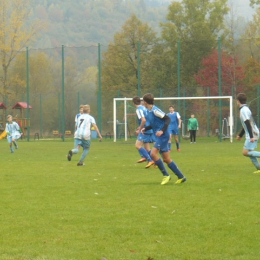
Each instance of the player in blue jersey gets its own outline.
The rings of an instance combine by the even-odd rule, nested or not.
[[[70,150],[67,157],[68,161],[71,161],[71,158],[73,154],[77,154],[79,151],[80,147],[83,147],[83,152],[81,157],[78,163],[77,162],[77,166],[81,166],[85,165],[84,163],[84,159],[85,159],[89,151],[91,142],[91,118],[89,114],[88,115],[89,110],[89,106],[83,106],[83,114],[78,117],[77,119],[76,126],[76,130],[74,136],[74,149]]]
[[[175,141],[176,145],[177,151],[180,152],[180,145],[178,137],[179,132],[179,128],[181,128],[181,118],[180,114],[176,111],[175,112],[174,107],[175,106],[171,105],[169,107],[169,112],[167,115],[170,117],[171,121],[169,125],[169,129],[170,137],[168,144],[170,152],[172,149],[172,137],[174,136]]]
[[[253,173],[260,173],[260,165],[258,159],[260,156],[260,152],[256,151],[253,150],[257,148],[257,147],[259,136],[259,130],[255,123],[251,112],[249,108],[246,104],[247,96],[243,93],[239,93],[237,96],[237,105],[239,106],[241,123],[243,127],[239,134],[238,134],[236,139],[239,140],[243,137],[244,133],[245,135],[245,141],[243,149],[243,155],[249,158],[257,169],[258,170]]]
[[[155,135],[155,139],[156,141],[153,148],[152,147],[151,156],[155,163],[158,167],[164,176],[161,185],[163,185],[169,182],[171,178],[164,165],[163,161],[167,163],[168,166],[172,171],[179,179],[174,184],[179,184],[185,182],[186,178],[175,163],[171,160],[168,146],[169,134],[168,127],[170,123],[170,118],[162,111],[154,105],[154,95],[148,93],[143,96],[144,106],[148,109],[147,118],[150,124],[142,129],[142,132],[152,129]],[[162,156],[163,160],[159,157],[159,152]]]
[[[10,115],[7,116],[7,121],[5,129],[7,136],[7,141],[8,141],[11,153],[14,153],[14,150],[12,144],[14,144],[15,148],[18,149],[18,147],[17,140],[21,137],[22,133],[20,126],[19,127],[18,123],[14,122],[12,116]]]
[[[150,147],[150,143],[152,143],[155,141],[152,129],[148,130],[143,133],[141,132],[142,128],[143,128],[149,124],[146,119],[147,110],[142,104],[141,106],[141,101],[140,97],[136,96],[132,99],[132,101],[136,108],[136,112],[139,126],[136,131],[136,135],[138,136],[136,141],[135,146],[142,157],[138,162],[139,163],[146,161],[148,161],[148,163],[145,168],[148,168],[154,164],[154,162],[151,157],[150,154],[151,150]]]

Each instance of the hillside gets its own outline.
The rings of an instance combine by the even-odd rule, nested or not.
[[[48,28],[42,35],[40,40],[36,42],[34,48],[41,48],[60,47],[61,45],[70,46],[85,46],[99,43],[106,45],[112,40],[115,33],[120,30],[122,26],[131,14],[136,14],[143,22],[147,22],[155,31],[159,32],[160,30],[159,24],[164,21],[167,13],[167,3],[157,0],[89,0],[85,1],[79,0],[38,0],[35,4],[33,10],[34,18],[48,23]]]

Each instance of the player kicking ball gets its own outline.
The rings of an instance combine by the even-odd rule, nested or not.
[[[142,132],[152,129],[155,135],[155,143],[152,149],[151,153],[151,157],[162,173],[164,177],[160,185],[166,185],[171,179],[171,177],[167,171],[165,167],[163,161],[166,162],[168,166],[171,170],[179,179],[174,184],[180,184],[186,181],[185,177],[176,164],[171,160],[168,147],[169,133],[167,128],[170,122],[170,118],[162,111],[154,105],[154,95],[148,93],[143,96],[144,105],[148,110],[147,117],[150,124],[142,129]],[[164,160],[159,157],[159,152]]]
[[[15,147],[17,150],[18,148],[17,140],[21,137],[22,133],[21,129],[17,123],[12,121],[14,120],[13,119],[11,115],[8,115],[7,117],[7,121],[5,131],[7,135],[7,141],[8,141],[11,153],[14,153],[14,149],[12,145],[13,143]]]

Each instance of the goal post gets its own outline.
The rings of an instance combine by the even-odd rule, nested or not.
[[[231,144],[233,141],[233,97],[231,96],[208,96],[206,97],[164,97],[154,98],[155,101],[160,101],[169,100],[167,101],[174,100],[209,100],[216,99],[214,100],[224,99],[228,99],[229,101],[229,113],[230,117],[229,119],[231,123],[230,124],[229,132],[230,140]],[[124,109],[124,131],[125,141],[127,141],[127,119],[128,121],[127,114],[127,101],[132,101],[132,98],[128,98],[124,97],[126,98],[114,98],[113,101],[113,126],[114,138],[114,142],[116,142],[117,136],[117,121],[118,123],[117,116],[117,102],[120,101],[125,103],[123,105]]]

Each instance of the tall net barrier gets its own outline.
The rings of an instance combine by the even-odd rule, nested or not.
[[[75,124],[75,117],[81,104],[89,104],[91,108],[91,113],[95,118],[103,136],[110,138],[114,135],[113,98],[131,98],[137,95],[141,97],[146,93],[153,93],[155,97],[196,97],[219,96],[233,96],[234,133],[238,132],[241,126],[239,121],[235,98],[239,92],[245,92],[248,97],[248,103],[259,126],[260,120],[260,67],[259,58],[260,52],[257,39],[224,40],[222,39],[198,41],[172,41],[168,43],[134,37],[128,41],[121,40],[106,46],[98,44],[94,46],[78,47],[64,47],[45,49],[28,49],[24,51],[20,51],[10,63],[7,71],[0,70],[0,130],[4,126],[7,114],[12,114],[22,125],[24,132],[32,136],[36,133],[43,137],[64,136],[72,136]],[[181,114],[184,124],[192,112],[197,116],[201,123],[200,133],[204,135],[213,135],[215,130],[224,131],[223,125],[229,119],[227,100],[204,100],[198,101],[178,100],[173,103]],[[129,134],[133,135],[137,126],[134,107],[131,102],[127,102],[128,110],[127,115],[124,114],[124,102],[118,103],[117,110],[118,135],[123,137],[126,133],[122,130],[127,120]],[[156,101],[156,105],[166,112],[171,101]]]

